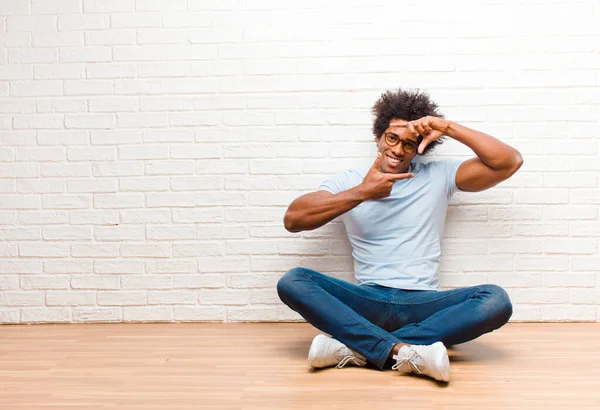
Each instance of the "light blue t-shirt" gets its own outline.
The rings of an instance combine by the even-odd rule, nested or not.
[[[394,182],[390,197],[377,200],[367,200],[341,216],[345,226],[353,251],[355,276],[358,284],[373,284],[400,289],[417,290],[439,290],[439,267],[441,252],[441,242],[448,203],[456,189],[455,176],[461,160],[435,160],[427,162],[413,162],[409,171],[415,174],[414,178]],[[369,168],[351,169],[322,183],[318,190],[325,190],[335,194],[349,189],[361,183]]]

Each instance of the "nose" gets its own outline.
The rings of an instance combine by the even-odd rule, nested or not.
[[[402,156],[404,153],[404,144],[402,140],[400,140],[396,146],[391,147],[393,153],[397,156]]]

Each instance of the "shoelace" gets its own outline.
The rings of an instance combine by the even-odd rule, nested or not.
[[[341,357],[341,354],[343,354],[342,351],[347,349],[340,349],[335,356],[336,360],[340,360],[336,368],[343,368],[347,363],[351,362],[358,366],[364,366],[365,364],[361,359],[357,358],[354,354],[350,352],[348,353],[340,359],[337,358]]]
[[[363,364],[353,355],[348,355],[343,358],[340,361],[336,367],[336,368],[340,368],[344,367],[347,363],[351,362],[358,366],[360,366]]]
[[[409,355],[406,357],[398,359],[396,364],[392,366],[393,371],[398,369],[406,364],[408,364],[413,371],[420,374],[423,370],[425,365],[424,360],[415,350],[411,349]]]

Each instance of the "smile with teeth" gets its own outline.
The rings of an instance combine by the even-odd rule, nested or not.
[[[394,165],[396,165],[400,163],[401,161],[399,159],[392,157],[388,155],[386,155],[388,158],[390,163]]]

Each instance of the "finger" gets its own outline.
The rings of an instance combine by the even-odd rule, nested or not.
[[[415,131],[414,124],[412,122],[408,122],[407,125],[407,127],[410,133],[414,135],[416,134],[416,129]]]
[[[425,129],[422,124],[423,123],[417,122],[416,126],[415,127],[416,131],[420,134],[425,134]]]
[[[418,153],[421,154],[424,152],[425,148],[429,145],[430,141],[429,139],[424,138],[420,144],[418,148]]]
[[[413,178],[415,175],[412,173],[401,173],[399,174],[387,174],[387,179],[391,181],[394,181],[408,179]]]
[[[382,158],[382,156],[381,152],[378,152],[375,160],[372,167],[370,168],[379,171]]]
[[[425,133],[428,133],[432,131],[433,130],[431,124],[430,120],[426,120],[422,122],[423,130],[424,128]]]

